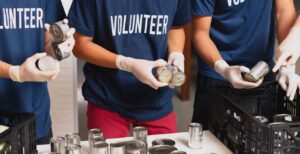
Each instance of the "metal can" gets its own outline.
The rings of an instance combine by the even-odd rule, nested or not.
[[[245,78],[243,79],[249,82],[256,82],[262,78],[269,73],[270,69],[268,64],[266,62],[262,61],[259,62],[251,69],[249,73],[245,73],[243,77]]]
[[[134,139],[140,141],[144,142],[144,146],[145,145],[143,149],[144,153],[145,154],[147,154],[148,145],[147,140],[148,133],[147,128],[139,126],[138,127],[134,127],[133,130],[133,135]]]
[[[176,151],[173,151],[169,154],[188,154],[186,152],[178,150],[174,150]]]
[[[172,72],[172,76],[171,83],[176,86],[181,86],[185,83],[186,77],[184,73],[180,70],[179,69],[177,66],[173,66]]]
[[[108,148],[108,144],[105,142],[101,142],[103,143],[98,143],[93,145],[91,150],[91,154],[109,154]]]
[[[289,114],[278,114],[274,116],[273,119],[274,122],[294,122],[299,121],[299,118],[293,115]]]
[[[68,134],[65,136],[66,140],[66,145],[72,145],[72,144],[76,145],[80,145],[80,140],[81,142],[80,137],[78,133],[71,133],[73,134]]]
[[[174,146],[175,145],[175,141],[170,139],[162,138],[164,139],[157,139],[153,141],[152,142],[152,146],[161,145],[165,145]]]
[[[173,75],[173,69],[172,65],[168,64],[165,66],[163,66],[155,68],[154,74],[159,81],[163,83],[169,84],[172,79]]]
[[[262,116],[255,116],[255,119],[261,123],[264,124],[268,124],[269,122],[269,121],[266,117]]]
[[[63,42],[68,39],[67,33],[70,29],[70,27],[62,21],[60,21],[55,23],[51,25],[50,26],[50,33],[53,40],[53,42],[58,44]]]
[[[51,138],[50,140],[51,152],[55,152],[63,154],[65,154],[65,144],[66,146],[65,138],[63,137],[58,137],[56,138]]]
[[[125,154],[125,144],[127,143],[123,142],[119,142],[115,143],[111,143],[110,146],[110,154]]]
[[[136,141],[130,141],[126,142],[125,147],[125,153],[127,154],[148,154],[146,153],[145,153],[145,149],[146,145],[143,141],[134,140]],[[146,151],[147,152],[147,149]]]
[[[65,147],[66,153],[67,154],[81,154],[81,146],[76,144],[72,144],[68,145]]]
[[[178,149],[172,146],[166,145],[158,145],[151,147],[149,150],[149,154],[169,154],[174,151],[177,150],[178,150]]]
[[[188,146],[193,149],[198,149],[202,147],[202,143],[203,129],[202,125],[199,123],[191,123],[189,126],[189,133],[188,142]]]
[[[55,70],[56,66],[58,65],[58,61],[53,58],[50,56],[46,56],[41,58],[36,62],[36,66],[39,70],[44,71],[51,71]]]

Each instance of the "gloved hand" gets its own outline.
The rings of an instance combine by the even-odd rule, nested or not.
[[[58,48],[64,53],[71,53],[73,49],[75,44],[75,40],[73,36],[75,32],[75,30],[74,28],[70,28],[70,29],[67,33],[67,35],[68,39],[63,42],[59,44],[58,43]],[[45,52],[49,55],[53,57],[55,57],[54,52],[52,45],[52,39],[48,39],[52,37],[46,37],[45,40]],[[46,23],[45,26],[46,32],[47,30],[47,35],[50,36],[50,25]],[[65,19],[63,20],[64,24],[68,24],[68,19]]]
[[[292,28],[285,40],[280,44],[277,50],[276,56],[280,56],[277,59],[276,65],[274,66],[273,71],[274,72],[278,71],[282,66],[295,65],[300,55],[300,42],[299,44],[300,36],[300,27],[296,27]]]
[[[136,77],[143,83],[146,84],[155,89],[157,89],[161,87],[166,86],[166,84],[160,82],[156,79],[152,73],[152,69],[156,67],[164,66],[168,63],[163,60],[151,61],[140,59],[135,59],[130,57],[126,57],[119,55],[118,54],[116,61],[116,65],[120,70],[124,70],[125,71],[130,72]]]
[[[254,83],[245,81],[242,77],[241,73],[247,73],[251,71],[246,67],[242,66],[230,66],[223,60],[217,60],[219,61],[215,62],[214,67],[216,71],[217,72],[231,83],[234,88],[241,89],[250,89],[255,88],[261,85],[263,79],[260,79],[258,82]]]
[[[185,58],[182,52],[172,52],[171,54],[170,52],[168,59],[168,63],[176,66],[183,72],[184,72],[184,62]]]
[[[279,73],[276,78],[276,79],[281,87],[286,91],[286,96],[291,100],[293,100],[295,96],[298,87],[300,90],[300,78],[295,72],[294,68],[292,67],[281,67]]]
[[[9,72],[10,77],[13,81],[20,82],[27,82],[25,81],[32,82],[41,82],[50,81],[54,80],[57,76],[60,70],[59,65],[59,63],[57,63],[56,69],[52,71],[40,71],[36,66],[36,61],[45,56],[46,56],[46,53],[37,53],[31,57],[27,58],[23,64],[19,66],[14,66],[10,67]]]

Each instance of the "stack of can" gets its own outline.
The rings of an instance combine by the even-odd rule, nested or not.
[[[69,154],[81,154],[80,137],[78,133],[73,133],[71,134],[67,134],[64,139],[64,137],[60,137],[52,138],[50,140],[51,151],[52,153]]]
[[[89,131],[88,138],[90,149],[90,154],[109,154],[108,146],[109,146],[105,141],[105,139],[103,135],[103,132],[99,129],[90,129]]]

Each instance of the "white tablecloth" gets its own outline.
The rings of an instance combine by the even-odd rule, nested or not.
[[[189,154],[232,154],[232,152],[215,137],[211,132],[207,131],[205,131],[203,137],[203,144],[201,149],[194,150],[189,148],[188,148],[187,144],[188,140],[188,133],[184,132],[184,133],[169,134],[157,135],[152,135],[148,136],[148,142],[149,148],[152,144],[152,141],[156,139],[167,138],[174,140],[176,143],[175,147],[179,150],[185,151]],[[128,137],[126,138],[109,139],[105,141],[108,143],[112,143],[121,141],[125,141],[132,140],[132,137]],[[50,146],[48,145],[37,146],[39,154],[50,151]],[[88,154],[88,143],[87,141],[83,141],[82,143],[81,141],[82,150],[82,154]]]

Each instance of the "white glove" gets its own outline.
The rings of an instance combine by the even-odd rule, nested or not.
[[[64,53],[68,53],[72,52],[73,49],[75,44],[75,40],[73,36],[75,32],[75,30],[74,28],[70,28],[70,29],[67,33],[67,35],[68,39],[63,42],[59,44],[58,43],[58,48]],[[46,49],[45,49],[47,53],[53,57],[56,57],[52,54],[54,53],[52,45],[52,40],[45,40],[45,44],[46,48],[45,46]],[[50,29],[50,25],[46,23],[45,26],[46,31],[49,33]],[[68,19],[65,19],[63,20],[64,24],[68,24]]]
[[[276,78],[276,79],[281,87],[282,87],[282,89],[286,91],[286,96],[291,100],[293,100],[295,96],[298,87],[300,90],[300,78],[295,72],[294,68],[290,67],[281,67],[279,73]]]
[[[279,56],[275,66],[274,65],[273,72],[275,72],[279,70],[281,66],[295,65],[300,55],[300,27],[295,27],[293,28],[292,28],[285,40],[280,44],[277,50],[276,56]]]
[[[14,66],[10,67],[9,72],[10,77],[13,81],[20,82],[41,82],[50,81],[54,80],[57,76],[60,70],[59,65],[59,63],[57,63],[56,69],[52,71],[40,71],[36,66],[36,61],[45,56],[46,56],[46,53],[37,53],[31,57],[27,58],[23,64],[19,66]]]
[[[247,73],[251,71],[246,67],[242,66],[230,66],[223,60],[217,60],[219,61],[215,62],[214,67],[216,71],[217,72],[231,83],[234,88],[241,89],[250,89],[255,88],[261,85],[263,79],[260,79],[258,82],[254,83],[245,81],[242,77],[241,73]]]
[[[140,59],[136,59],[129,57],[125,57],[121,55],[118,55],[116,61],[116,65],[120,70],[124,70],[125,71],[130,72],[136,77],[143,83],[146,84],[155,89],[157,89],[161,87],[166,86],[166,84],[160,82],[156,79],[152,73],[152,69],[156,67],[164,66],[168,63],[163,60],[151,61]]]
[[[170,54],[168,58],[168,63],[171,64],[172,64],[178,67],[180,71],[181,70],[183,73],[184,71],[184,62],[185,58],[182,52],[174,52],[170,53]]]

